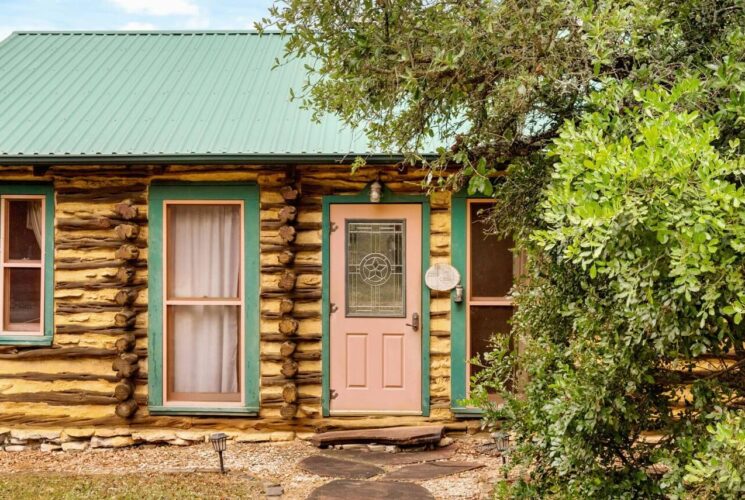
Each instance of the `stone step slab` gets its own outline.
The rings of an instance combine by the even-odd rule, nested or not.
[[[321,448],[327,448],[327,446],[357,443],[375,443],[389,445],[407,446],[428,445],[436,445],[444,436],[444,426],[412,426],[410,427],[398,427],[336,431],[317,434],[310,439],[312,444]]]
[[[403,465],[450,459],[454,454],[454,448],[441,448],[431,451],[422,451],[393,453],[352,449],[334,450],[323,450],[324,455],[336,458],[383,465]]]

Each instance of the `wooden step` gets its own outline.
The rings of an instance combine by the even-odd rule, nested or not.
[[[310,440],[316,447],[325,448],[332,445],[364,443],[375,443],[388,445],[409,446],[432,444],[437,444],[444,435],[444,426],[408,426],[404,427],[396,427],[372,429],[365,429],[328,432],[314,435]]]

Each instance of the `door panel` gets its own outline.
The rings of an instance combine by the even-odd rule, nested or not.
[[[367,342],[368,334],[354,334],[348,333],[346,345],[346,358],[347,388],[367,388],[367,359],[368,355]]]
[[[422,209],[420,204],[335,204],[330,207],[331,226],[337,228],[330,234],[330,301],[334,306],[330,315],[330,388],[336,396],[329,401],[331,414],[368,413],[400,413],[413,414],[421,412],[421,328],[412,328],[414,314],[422,315],[421,281]]]

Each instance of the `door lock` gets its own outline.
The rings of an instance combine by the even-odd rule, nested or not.
[[[419,330],[420,318],[419,314],[415,312],[412,316],[412,323],[410,324],[407,323],[406,326],[411,326],[414,331],[418,331]]]

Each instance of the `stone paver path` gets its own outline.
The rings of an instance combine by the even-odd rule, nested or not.
[[[321,455],[315,455],[301,460],[298,465],[301,469],[320,476],[349,479],[367,479],[385,472],[382,468],[366,463],[357,462]]]
[[[471,462],[440,461],[442,462],[432,462],[409,465],[397,470],[388,473],[384,478],[390,480],[419,481],[423,481],[430,480],[449,475],[456,474],[470,470],[483,467],[483,464]]]
[[[428,499],[434,498],[428,490],[410,481],[427,481],[483,467],[482,463],[447,460],[454,455],[454,446],[434,450],[393,453],[374,451],[364,448],[326,450],[320,455],[311,456],[300,461],[298,465],[301,469],[320,476],[342,478],[322,485],[311,493],[309,499],[385,498]],[[386,471],[373,464],[389,467],[388,472],[381,478],[374,477]],[[369,481],[350,481],[364,478]]]
[[[307,500],[338,500],[361,499],[395,499],[418,500],[432,500],[436,498],[425,488],[416,484],[385,481],[367,481],[335,480],[320,487],[311,493]]]

